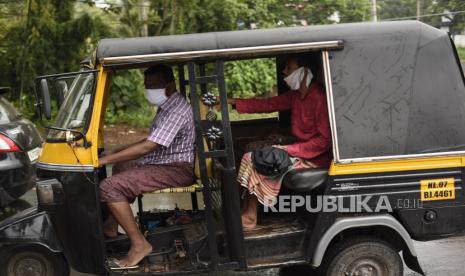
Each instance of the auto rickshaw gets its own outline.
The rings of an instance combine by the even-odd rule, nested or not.
[[[37,205],[0,223],[0,268],[4,275],[22,275],[21,270],[37,271],[41,275],[67,275],[70,267],[77,271],[102,275],[171,275],[226,270],[244,271],[275,267],[284,268],[301,264],[310,266],[323,275],[403,275],[403,262],[411,269],[423,275],[412,240],[426,241],[460,234],[465,227],[463,180],[465,176],[465,91],[463,74],[453,42],[445,32],[415,21],[346,24],[149,37],[101,40],[93,55],[83,63],[81,71],[40,77],[35,80],[39,112],[50,119],[52,93],[59,102],[59,110],[53,124],[47,126],[47,138],[38,162]],[[187,188],[160,190],[158,196],[177,192],[192,193],[192,210],[184,210],[194,218],[188,224],[152,226],[172,211],[158,212],[143,210],[143,200],[140,196],[138,217],[141,229],[156,250],[137,270],[111,271],[106,262],[107,258],[127,253],[128,239],[105,241],[102,232],[102,216],[99,198],[99,183],[106,175],[104,169],[98,167],[99,154],[104,150],[103,130],[106,105],[109,97],[112,74],[122,70],[145,68],[159,62],[177,67],[180,92],[186,95],[193,107],[196,130],[196,183]],[[279,90],[286,91],[280,69],[282,57],[291,53],[306,53],[317,57],[321,64],[331,127],[334,159],[329,170],[301,170],[289,172],[282,182],[289,195],[326,196],[346,200],[357,195],[381,199],[393,209],[370,212],[354,210],[327,212],[308,212],[304,210],[284,214],[270,213],[265,216],[259,231],[243,232],[240,218],[240,199],[236,177],[234,140],[240,138],[289,129],[289,116],[282,111],[277,118],[231,122],[229,118],[224,67],[225,62],[266,57],[276,59]],[[214,110],[209,89],[212,85],[218,90],[221,106],[220,117]],[[196,197],[201,195],[203,204],[199,205]],[[375,208],[373,200],[366,205]]]

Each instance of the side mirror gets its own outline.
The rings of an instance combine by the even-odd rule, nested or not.
[[[40,92],[42,103],[42,109],[44,114],[47,119],[51,119],[51,103],[49,89],[48,84],[46,79],[41,79],[40,82]]]

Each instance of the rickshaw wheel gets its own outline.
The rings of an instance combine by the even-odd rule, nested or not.
[[[387,243],[380,239],[365,237],[346,240],[339,243],[332,247],[326,256],[325,263],[322,267],[321,274],[328,276],[403,276],[403,263],[397,251]]]
[[[69,275],[69,268],[63,256],[51,252],[43,248],[37,247],[26,247],[22,246],[12,248],[7,251],[5,256],[1,262],[0,275],[3,276],[58,276]]]

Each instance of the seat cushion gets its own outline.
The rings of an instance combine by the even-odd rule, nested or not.
[[[311,169],[307,168],[305,169],[298,169],[290,171],[285,176],[283,180],[283,184],[289,189],[296,192],[311,192],[320,187],[324,186],[327,180],[328,174],[328,169]]]

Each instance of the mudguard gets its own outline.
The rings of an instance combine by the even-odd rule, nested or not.
[[[14,215],[6,219],[0,223],[0,248],[11,245],[32,244],[43,246],[53,252],[62,252],[62,246],[57,237],[49,215],[46,211],[38,211],[37,207],[32,207]]]
[[[361,216],[346,218],[338,218],[328,229],[319,240],[312,259],[312,267],[319,267],[323,260],[324,255],[330,243],[336,235],[347,229],[353,229],[374,226],[382,226],[387,227],[395,231],[404,242],[406,246],[403,251],[403,255],[404,261],[409,268],[422,275],[425,275],[418,261],[417,254],[412,240],[410,236],[403,226],[393,217],[390,215],[378,215],[374,216]]]

